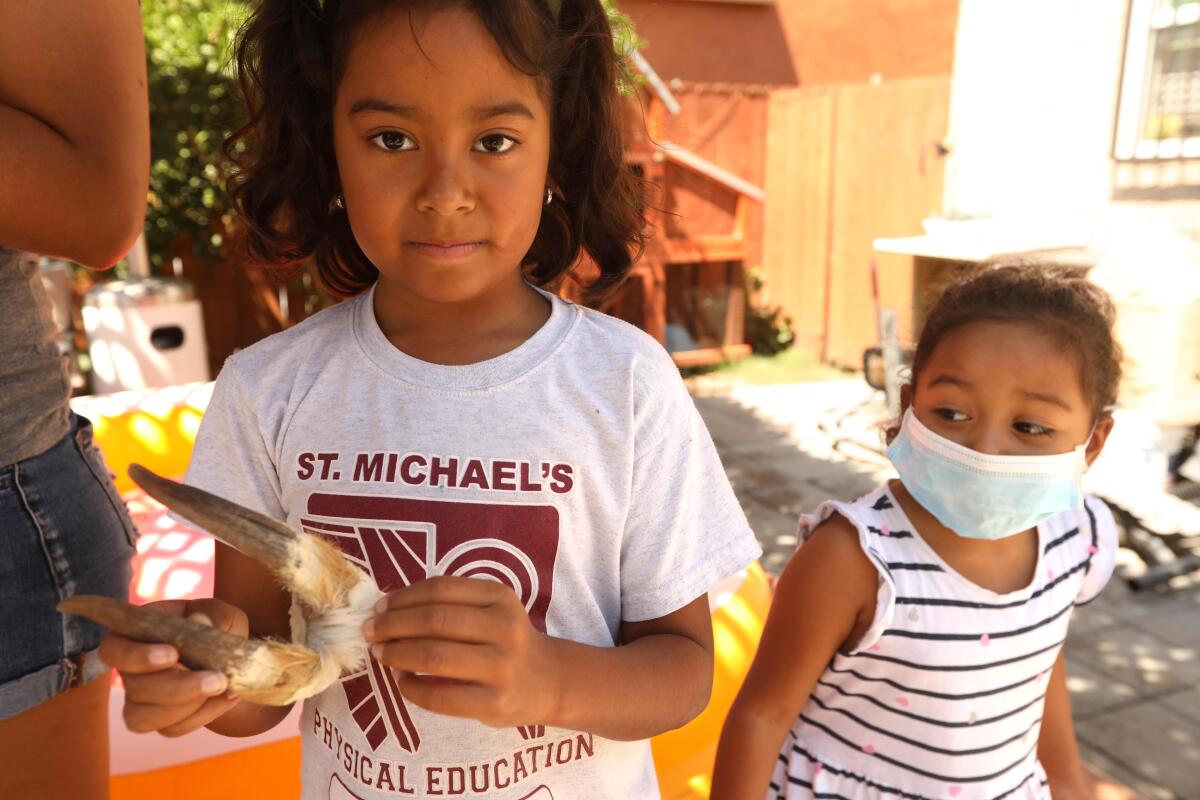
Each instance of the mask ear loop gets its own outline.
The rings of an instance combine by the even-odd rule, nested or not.
[[[1106,416],[1111,418],[1113,411],[1117,410],[1118,406],[1114,404],[1103,407],[1093,422],[1087,438],[1084,443],[1079,446],[1085,459],[1085,471],[1091,467],[1091,464],[1086,462],[1086,456],[1087,450],[1090,446],[1095,433],[1100,421]]]

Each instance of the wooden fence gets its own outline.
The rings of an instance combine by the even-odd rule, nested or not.
[[[763,251],[767,301],[783,306],[793,317],[798,345],[826,361],[854,366],[860,364],[863,349],[878,342],[876,305],[872,284],[872,264],[877,268],[879,303],[896,309],[902,338],[911,336],[912,259],[874,252],[871,242],[878,237],[920,234],[922,220],[940,211],[943,181],[942,143],[946,135],[949,97],[949,77],[906,79],[883,83],[781,90],[771,93],[768,111],[765,168],[766,199]]]

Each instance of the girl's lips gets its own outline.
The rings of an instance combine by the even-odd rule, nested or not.
[[[463,258],[473,253],[482,246],[484,242],[466,242],[447,244],[440,244],[414,241],[409,243],[410,247],[419,253],[429,258],[441,260],[453,260]]]

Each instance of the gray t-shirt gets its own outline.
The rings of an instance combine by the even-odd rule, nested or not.
[[[46,451],[69,431],[69,383],[65,363],[55,343],[56,330],[49,301],[42,286],[36,258],[11,249],[0,247],[0,468],[24,460]]]
[[[621,622],[658,618],[679,609],[757,558],[760,552],[718,459],[713,443],[666,351],[629,324],[554,297],[549,322],[517,349],[483,363],[453,367],[420,362],[392,346],[377,326],[370,291],[239,353],[225,363],[200,429],[186,481],[333,540],[387,591],[442,573],[500,580],[517,591],[535,627],[556,637],[612,647]],[[648,741],[613,742],[595,735],[540,726],[494,729],[477,722],[432,714],[404,701],[387,671],[373,663],[306,703],[302,719],[304,798],[484,797],[499,800],[641,800],[659,795]]]

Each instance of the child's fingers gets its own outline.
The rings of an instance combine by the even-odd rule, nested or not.
[[[165,736],[173,738],[187,734],[199,729],[221,716],[239,702],[240,698],[233,696],[222,695],[207,700],[192,714],[180,721],[160,729],[159,733]]]
[[[228,680],[219,673],[208,671],[194,671],[182,669],[174,669],[148,674],[131,674],[124,676],[127,701],[139,704],[165,706],[199,705],[207,699],[224,693],[228,687]]]
[[[496,617],[486,609],[475,606],[439,603],[389,611],[377,615],[364,624],[364,634],[369,642],[383,642],[399,639],[421,638],[440,639],[468,643],[482,643],[492,641],[496,633]]]
[[[378,644],[372,647],[372,655],[381,663],[395,670],[465,681],[483,681],[495,672],[495,651],[489,647],[428,639],[408,639],[404,640]]]
[[[172,645],[142,643],[110,632],[100,643],[99,656],[104,663],[126,675],[151,673],[169,669],[178,662],[179,653]]]
[[[218,629],[235,635],[248,636],[248,620],[243,610],[215,598],[202,598],[188,601],[185,612],[188,618],[209,625]]]
[[[472,684],[449,684],[427,680],[411,674],[396,674],[397,684],[403,697],[425,710],[445,715],[476,719],[489,724],[504,725],[500,718],[503,710],[497,707],[496,692],[489,687]]]
[[[430,578],[392,592],[382,599],[377,606],[378,611],[395,610],[429,604],[458,604],[482,607],[515,598],[514,590],[495,581],[453,576],[439,576]]]
[[[132,701],[127,698],[123,708],[123,719],[127,728],[136,733],[145,733],[160,730],[188,718],[202,706],[207,699],[202,698],[190,703],[174,705],[146,704]]]

